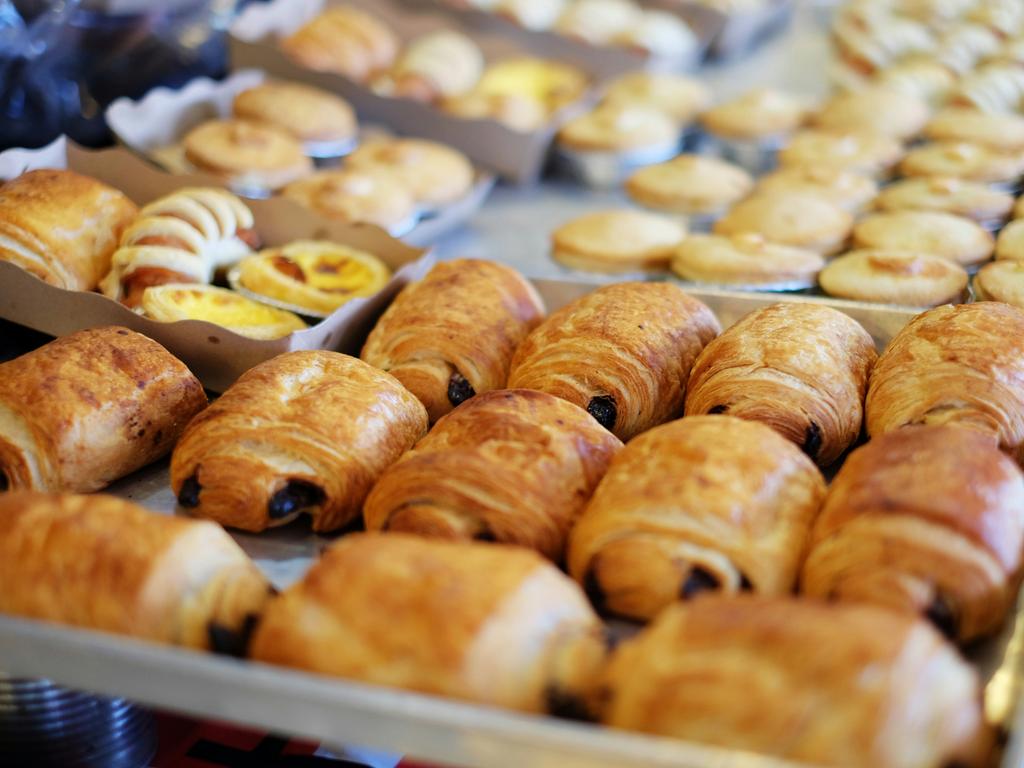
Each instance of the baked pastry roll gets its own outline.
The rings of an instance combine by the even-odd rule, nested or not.
[[[496,541],[532,548],[554,561],[561,561],[568,532],[622,443],[580,408],[550,394],[528,390],[502,390],[481,394],[441,419],[418,445],[384,473],[363,505],[367,530],[398,531],[451,539]]]
[[[1019,382],[1024,380],[1024,313],[1010,305],[994,302],[982,302],[973,304],[937,307],[916,317],[892,339],[874,368],[866,402],[866,422],[868,433],[873,437],[912,424],[956,424],[974,428],[995,436],[1003,450],[1016,452],[1024,442],[1024,391]]]
[[[197,320],[210,322],[243,336],[258,339],[276,339],[307,328],[305,322],[294,313],[256,301],[233,291],[213,286],[187,283],[170,283],[145,289],[139,307],[143,315],[159,322],[174,322],[184,320]]]
[[[1002,454],[989,435],[948,425],[912,427],[880,435],[850,455],[832,483],[822,512],[815,525],[811,547],[801,578],[802,591],[808,595],[831,600],[867,602],[924,615],[951,639],[964,643],[998,630],[1016,599],[1024,538],[1024,477],[1014,461]]]
[[[0,491],[12,489],[88,492],[97,490],[167,454],[191,418],[206,406],[207,400],[201,384],[184,365],[156,342],[125,328],[111,326],[81,331],[54,341],[0,366]]]
[[[897,212],[879,213],[868,216],[857,223],[853,230],[853,242],[857,248],[888,250],[899,250],[927,253],[949,259],[963,266],[973,266],[990,259],[994,251],[995,239],[991,234],[974,221],[963,217],[941,212],[916,210],[902,210]]]
[[[865,249],[849,252],[830,261],[818,275],[821,288],[830,295],[854,300],[923,307],[958,301],[962,299],[968,285],[968,276],[965,269],[951,260],[929,254],[910,251]]]
[[[281,49],[300,64],[311,69],[337,73],[357,82],[365,82],[374,74],[392,67],[400,46],[398,39],[389,27],[373,16],[353,7],[334,7],[320,14],[281,42]]]
[[[604,676],[606,692],[603,720],[607,725],[763,754],[807,764],[870,768],[982,768],[992,741],[980,707],[981,691],[975,670],[924,621],[873,606],[836,605],[784,598],[712,598],[670,607],[642,634],[619,645]]]
[[[628,209],[594,212],[572,220],[553,231],[551,237],[552,259],[573,269],[611,273],[666,269],[675,250],[687,235],[687,226],[681,222],[666,216]]]
[[[358,128],[355,112],[346,100],[322,89],[295,82],[265,82],[237,94],[232,104],[233,116],[247,120],[273,125],[286,131],[304,143],[308,153],[318,155],[327,149],[326,155],[344,151],[356,140]]]
[[[17,492],[0,495],[0,577],[5,585],[0,595],[0,613],[42,620],[129,636],[160,643],[241,655],[254,625],[272,594],[272,588],[256,566],[224,530],[215,524],[152,513],[137,505],[108,495],[83,496]]]
[[[471,190],[474,180],[474,168],[466,156],[457,150],[439,143],[420,139],[379,139],[365,142],[346,159],[346,166],[351,169],[380,170],[391,174],[411,191],[416,201],[422,204],[438,206],[449,204],[465,196]]]
[[[144,290],[150,286],[185,282],[210,283],[216,270],[249,254],[259,241],[251,211],[239,198],[226,190],[214,188],[184,188],[146,205],[135,220],[122,234],[119,247],[113,255],[111,268],[100,284],[105,295],[134,308],[140,304]]]
[[[870,371],[877,356],[872,338],[856,321],[839,311],[819,304],[788,303],[772,305],[750,313],[705,347],[694,364],[687,384],[685,414],[723,413],[767,424],[795,443],[822,467],[833,463],[860,435],[864,399]]]
[[[485,62],[482,51],[469,36],[450,30],[441,30],[426,34],[410,42],[398,58],[390,72],[380,78],[376,84],[377,89],[388,95],[412,99],[428,103],[467,92],[477,84],[484,70]]]
[[[296,241],[278,248],[268,249],[245,259],[239,264],[238,281],[240,287],[257,294],[314,312],[328,314],[354,298],[372,296],[381,290],[388,282],[391,276],[390,269],[379,259],[370,253],[329,241]]]
[[[445,542],[404,535],[352,534],[330,547],[303,579],[271,604],[253,637],[252,659],[368,682],[528,711],[578,716],[605,659],[603,627],[576,584],[537,554],[522,548],[459,542]]]
[[[282,354],[249,370],[200,416],[192,420],[172,454],[171,485],[179,504],[191,514],[244,530],[259,531],[288,523],[303,512],[311,516],[313,531],[333,531],[356,519],[366,496],[380,474],[427,432],[427,418],[423,408],[395,379],[354,358],[330,351],[299,351]]]
[[[853,218],[850,213],[818,195],[797,192],[759,194],[749,197],[736,205],[723,217],[716,221],[713,229],[715,234],[730,236],[747,233],[757,234],[772,242],[782,245],[814,251],[826,256],[839,252],[845,244],[853,226]]]
[[[813,519],[825,494],[825,483],[815,464],[796,447],[767,426],[727,416],[701,416],[673,421],[637,436],[619,453],[572,531],[568,553],[569,569],[599,610],[634,619],[650,620],[668,605],[711,590],[733,595],[744,590],[778,596],[793,591]]]
[[[699,351],[719,333],[720,325],[709,308],[670,283],[620,283],[600,288],[556,311],[527,338],[515,353],[507,386],[548,392],[586,409],[597,421],[624,441],[681,413],[686,379]]]
[[[137,207],[122,193],[93,179],[66,170],[39,170],[28,172],[0,186],[0,260],[12,262],[50,284],[67,289],[92,291],[109,269],[111,258],[122,232],[137,213]]]
[[[432,423],[474,395],[505,387],[513,355],[518,345],[544,316],[543,303],[533,286],[517,272],[506,266],[482,260],[459,259],[436,264],[422,281],[406,287],[384,313],[367,339],[361,354],[364,361],[393,375],[425,405]]]
[[[298,139],[282,129],[268,124],[239,119],[208,121],[191,130],[183,139],[185,157],[197,170],[216,175],[235,188],[247,190],[276,190],[313,172],[313,164]]]
[[[283,196],[327,217],[349,223],[360,222],[373,224],[389,231],[404,230],[415,218],[415,201],[410,189],[392,174],[378,169],[345,169],[320,171],[286,186],[282,191]]]

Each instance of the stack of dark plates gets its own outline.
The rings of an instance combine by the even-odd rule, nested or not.
[[[144,768],[156,750],[156,730],[152,714],[122,699],[103,698],[62,688],[44,680],[28,679],[9,679],[0,677],[0,753],[3,765],[13,768],[27,767],[96,768]]]

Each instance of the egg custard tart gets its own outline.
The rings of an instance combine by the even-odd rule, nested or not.
[[[141,305],[144,314],[152,319],[163,322],[193,319],[206,321],[219,325],[240,335],[257,339],[275,339],[306,328],[306,324],[294,313],[268,306],[229,290],[208,285],[179,283],[171,283],[149,288],[144,292]]]

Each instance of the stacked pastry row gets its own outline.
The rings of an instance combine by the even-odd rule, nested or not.
[[[596,46],[616,46],[638,51],[655,58],[667,61],[691,61],[699,50],[700,40],[682,17],[674,13],[646,8],[634,0],[442,0],[455,7],[469,7],[497,14],[527,29],[538,31],[551,31]]]
[[[376,294],[390,279],[390,269],[374,254],[329,241],[299,241],[264,250],[251,210],[231,192],[215,188],[183,188],[139,208],[121,192],[94,179],[66,170],[32,171],[0,186],[0,259],[10,261],[55,286],[71,290],[98,290],[145,316],[165,322],[187,319],[207,320],[253,338],[275,338],[307,327],[299,315],[323,316],[355,298]],[[236,266],[238,288],[258,300],[213,285],[228,266]]]
[[[139,514],[120,502],[12,495],[5,498],[0,533],[8,577],[4,611],[175,642],[186,636],[237,651],[255,624],[250,654],[260,660],[527,710],[598,717],[609,724],[818,762],[870,766],[980,765],[987,744],[974,673],[918,614],[961,643],[991,632],[1001,624],[1020,582],[1022,473],[999,449],[1016,452],[1024,439],[1024,397],[1014,384],[1024,366],[1024,313],[997,303],[938,308],[920,316],[895,338],[877,362],[871,338],[847,316],[816,304],[779,304],[754,313],[721,334],[711,311],[670,284],[623,284],[596,291],[546,318],[527,284],[511,270],[483,262],[453,262],[404,291],[368,339],[360,360],[329,352],[290,353],[256,367],[208,409],[194,378],[158,346],[124,329],[84,331],[3,366],[3,471],[8,486],[73,488],[91,489],[176,440],[171,478],[181,504],[198,516],[257,530],[309,512],[316,530],[336,529],[359,516],[378,534],[350,536],[333,546],[301,582],[261,610],[266,585],[210,586],[192,606],[231,605],[232,621],[175,609],[179,593],[154,588],[144,575],[179,583],[186,565],[208,573],[199,556],[159,556],[175,537],[156,528],[185,521],[155,519],[145,538],[152,568],[136,567],[115,589],[104,582],[72,603],[51,599],[64,539],[87,551],[85,584],[92,559],[129,557],[105,531]],[[654,623],[615,651],[607,664],[595,609]],[[815,463],[828,464],[856,440],[864,413],[872,441],[853,453],[828,491]],[[759,679],[780,716],[752,729]],[[138,370],[105,362],[138,357]],[[575,584],[541,556],[566,564]]]
[[[335,73],[386,96],[416,100],[465,119],[493,119],[523,133],[536,130],[549,123],[562,108],[584,96],[590,78],[576,67],[530,56],[513,57],[491,63],[471,37],[454,30],[437,30],[404,42],[382,18],[350,5],[334,5],[281,41],[283,51],[302,66],[318,71]]]
[[[219,177],[227,186],[242,194],[262,196],[274,191],[334,220],[375,224],[395,234],[405,234],[423,214],[435,212],[466,197],[475,183],[475,170],[464,154],[443,144],[416,138],[395,138],[382,135],[364,136],[360,144],[355,113],[347,102],[328,91],[297,83],[272,81],[247,89],[234,98],[231,117],[207,121],[191,129],[181,140],[186,161],[193,169]],[[316,170],[313,158],[335,161],[333,167]]]

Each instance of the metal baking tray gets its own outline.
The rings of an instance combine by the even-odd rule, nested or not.
[[[0,669],[11,676],[44,677],[66,686],[127,698],[161,709],[241,724],[333,744],[350,744],[408,754],[452,766],[594,768],[641,766],[692,768],[796,768],[793,763],[675,740],[627,733],[545,717],[522,714],[147,643],[121,637],[16,618],[0,617]],[[986,683],[986,708],[990,719],[1005,726],[1010,736],[1002,767],[1008,768],[1024,765],[1023,712],[1013,712],[1020,696],[1024,658],[1024,620],[1019,606],[1016,620],[1009,620],[1002,634],[970,651]],[[863,324],[881,347],[916,314],[912,310],[818,298],[696,290],[689,292],[709,305],[726,327],[754,309],[782,300],[825,304],[843,310]],[[316,535],[302,522],[260,534],[232,534],[278,588],[296,582],[333,537]],[[166,461],[139,471],[108,490],[159,513],[174,514],[175,506]],[[539,279],[535,284],[551,310],[595,289],[595,285]]]

